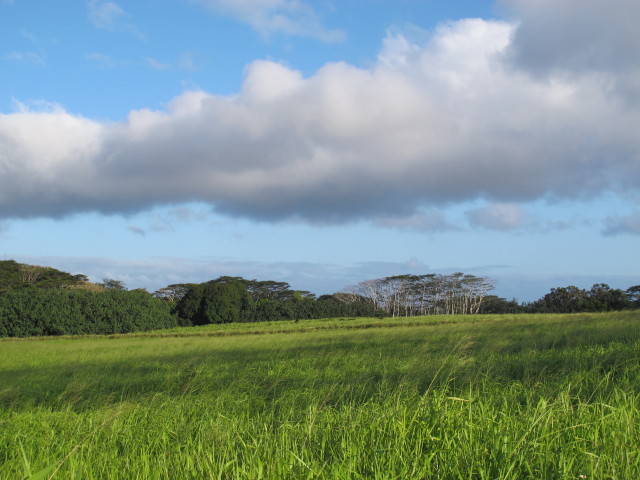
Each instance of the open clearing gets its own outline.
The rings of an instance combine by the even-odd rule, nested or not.
[[[640,311],[602,314],[429,317],[391,319],[351,319],[210,326],[114,337],[90,337],[0,341],[0,478],[194,478],[271,478],[488,479],[557,478],[640,479]]]

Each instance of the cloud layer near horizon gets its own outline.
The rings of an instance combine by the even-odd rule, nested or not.
[[[330,223],[361,219],[413,218],[419,208],[483,198],[501,205],[545,198],[578,198],[609,191],[637,191],[640,186],[640,81],[637,47],[640,42],[640,31],[628,29],[610,39],[601,29],[585,36],[595,17],[603,24],[621,21],[616,9],[595,1],[586,2],[580,16],[569,18],[570,0],[536,2],[515,0],[507,2],[521,16],[516,23],[470,19],[439,26],[425,44],[415,44],[401,34],[389,34],[375,64],[369,70],[343,63],[329,63],[307,79],[291,67],[263,59],[249,64],[241,92],[229,98],[198,91],[188,91],[171,101],[166,111],[134,110],[124,122],[97,122],[54,106],[34,110],[23,106],[15,113],[0,115],[0,218],[57,217],[84,211],[127,213],[165,204],[197,200],[211,204],[218,212],[266,221],[288,219]],[[544,19],[571,27],[568,45],[562,45],[560,27],[552,31],[558,42],[548,41]],[[616,0],[637,19],[639,11],[629,0]]]

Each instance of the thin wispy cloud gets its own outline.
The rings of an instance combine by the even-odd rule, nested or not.
[[[20,29],[19,31],[21,36],[26,39],[31,43],[37,46],[40,42],[38,37],[34,34],[24,29]]]
[[[309,4],[300,0],[190,0],[194,3],[200,4],[214,12],[228,15],[250,26],[261,34],[268,37],[273,34],[280,34],[310,37],[326,42],[339,42],[345,39],[346,35],[343,31],[330,29],[324,26],[321,18],[317,11]]]
[[[183,52],[175,61],[162,61],[152,57],[148,57],[144,60],[146,65],[153,70],[169,72],[174,71],[193,71],[197,70],[195,55],[191,52]]]
[[[94,66],[100,68],[111,69],[116,68],[122,64],[109,55],[100,53],[93,53],[89,53],[85,55],[85,58],[92,62]]]
[[[640,211],[637,211],[629,215],[625,216],[608,217],[605,221],[603,232],[603,234],[611,236],[612,235],[628,234],[635,235],[640,235]]]
[[[168,71],[173,69],[173,65],[168,63],[164,63],[153,58],[149,57],[148,56],[145,60],[146,65],[150,68],[154,70],[163,71]]]
[[[173,232],[178,230],[186,225],[194,223],[207,223],[211,222],[210,211],[206,209],[187,206],[178,206],[172,208],[151,212],[144,227],[140,227],[145,233],[152,232]]]
[[[134,225],[128,225],[127,228],[128,231],[134,234],[144,237],[146,236],[146,231],[142,228],[138,226]]]
[[[145,39],[145,36],[132,21],[132,16],[116,3],[102,0],[90,0],[87,4],[87,14],[90,21],[96,28],[109,31],[119,31],[129,33],[141,39]]]
[[[197,55],[192,52],[183,52],[178,59],[177,64],[178,68],[182,70],[189,71],[194,71],[198,69],[198,62],[196,59]]]
[[[405,230],[417,232],[440,232],[458,229],[448,221],[443,214],[433,211],[427,212],[421,212],[408,215],[397,215],[385,216],[376,218],[372,220],[373,225],[382,228],[388,228],[400,230]]]
[[[507,203],[497,203],[466,212],[467,217],[472,226],[484,228],[489,230],[504,231],[509,231],[521,229],[524,225],[526,220],[526,214],[519,205]]]
[[[13,51],[3,56],[7,60],[14,61],[22,63],[36,66],[41,67],[46,67],[47,64],[46,59],[44,52],[23,51],[21,52],[17,51]]]

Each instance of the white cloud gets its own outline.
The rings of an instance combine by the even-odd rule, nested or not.
[[[328,63],[309,78],[281,63],[261,60],[248,65],[242,90],[231,98],[198,91],[187,92],[173,100],[166,111],[135,110],[122,122],[102,123],[74,115],[59,108],[44,112],[27,110],[0,116],[0,217],[58,216],[81,211],[130,212],[165,204],[198,200],[211,204],[218,212],[263,220],[294,219],[327,223],[366,219],[397,228],[427,228],[429,222],[420,216],[421,209],[481,199],[504,206],[470,216],[476,223],[511,229],[519,220],[516,204],[546,198],[581,198],[608,191],[637,191],[640,186],[639,136],[640,109],[612,88],[609,79],[576,70],[566,75],[541,78],[518,68],[507,56],[517,27],[509,23],[474,19],[442,25],[425,43],[416,44],[396,33],[388,38],[376,64],[367,70],[344,63]]]
[[[190,0],[204,6],[213,11],[229,15],[247,24],[260,33],[266,36],[276,33],[291,35],[312,37],[327,42],[335,42],[344,40],[345,36],[344,32],[337,30],[330,30],[323,26],[319,14],[307,3],[300,0]]]

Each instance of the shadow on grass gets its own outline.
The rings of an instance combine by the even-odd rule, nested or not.
[[[326,397],[328,405],[343,402],[364,402],[390,387],[408,386],[422,393],[429,388],[452,387],[462,390],[486,380],[504,383],[513,382],[528,384],[580,381],[586,390],[595,389],[604,375],[615,376],[640,391],[640,324],[628,321],[609,323],[576,317],[571,321],[557,319],[543,322],[497,322],[466,325],[447,325],[361,332],[326,332],[275,337],[260,340],[228,343],[223,339],[202,339],[182,347],[172,343],[173,339],[146,339],[139,350],[115,349],[109,355],[118,357],[79,361],[71,356],[68,363],[45,366],[16,368],[0,371],[0,407],[6,411],[37,407],[81,411],[95,409],[125,401],[138,402],[157,396],[173,397],[207,395],[213,398],[227,396],[239,401],[265,405],[286,397],[297,397],[301,403],[318,395]],[[153,353],[144,352],[144,345],[156,347]],[[117,342],[121,340],[86,340],[86,342]]]

